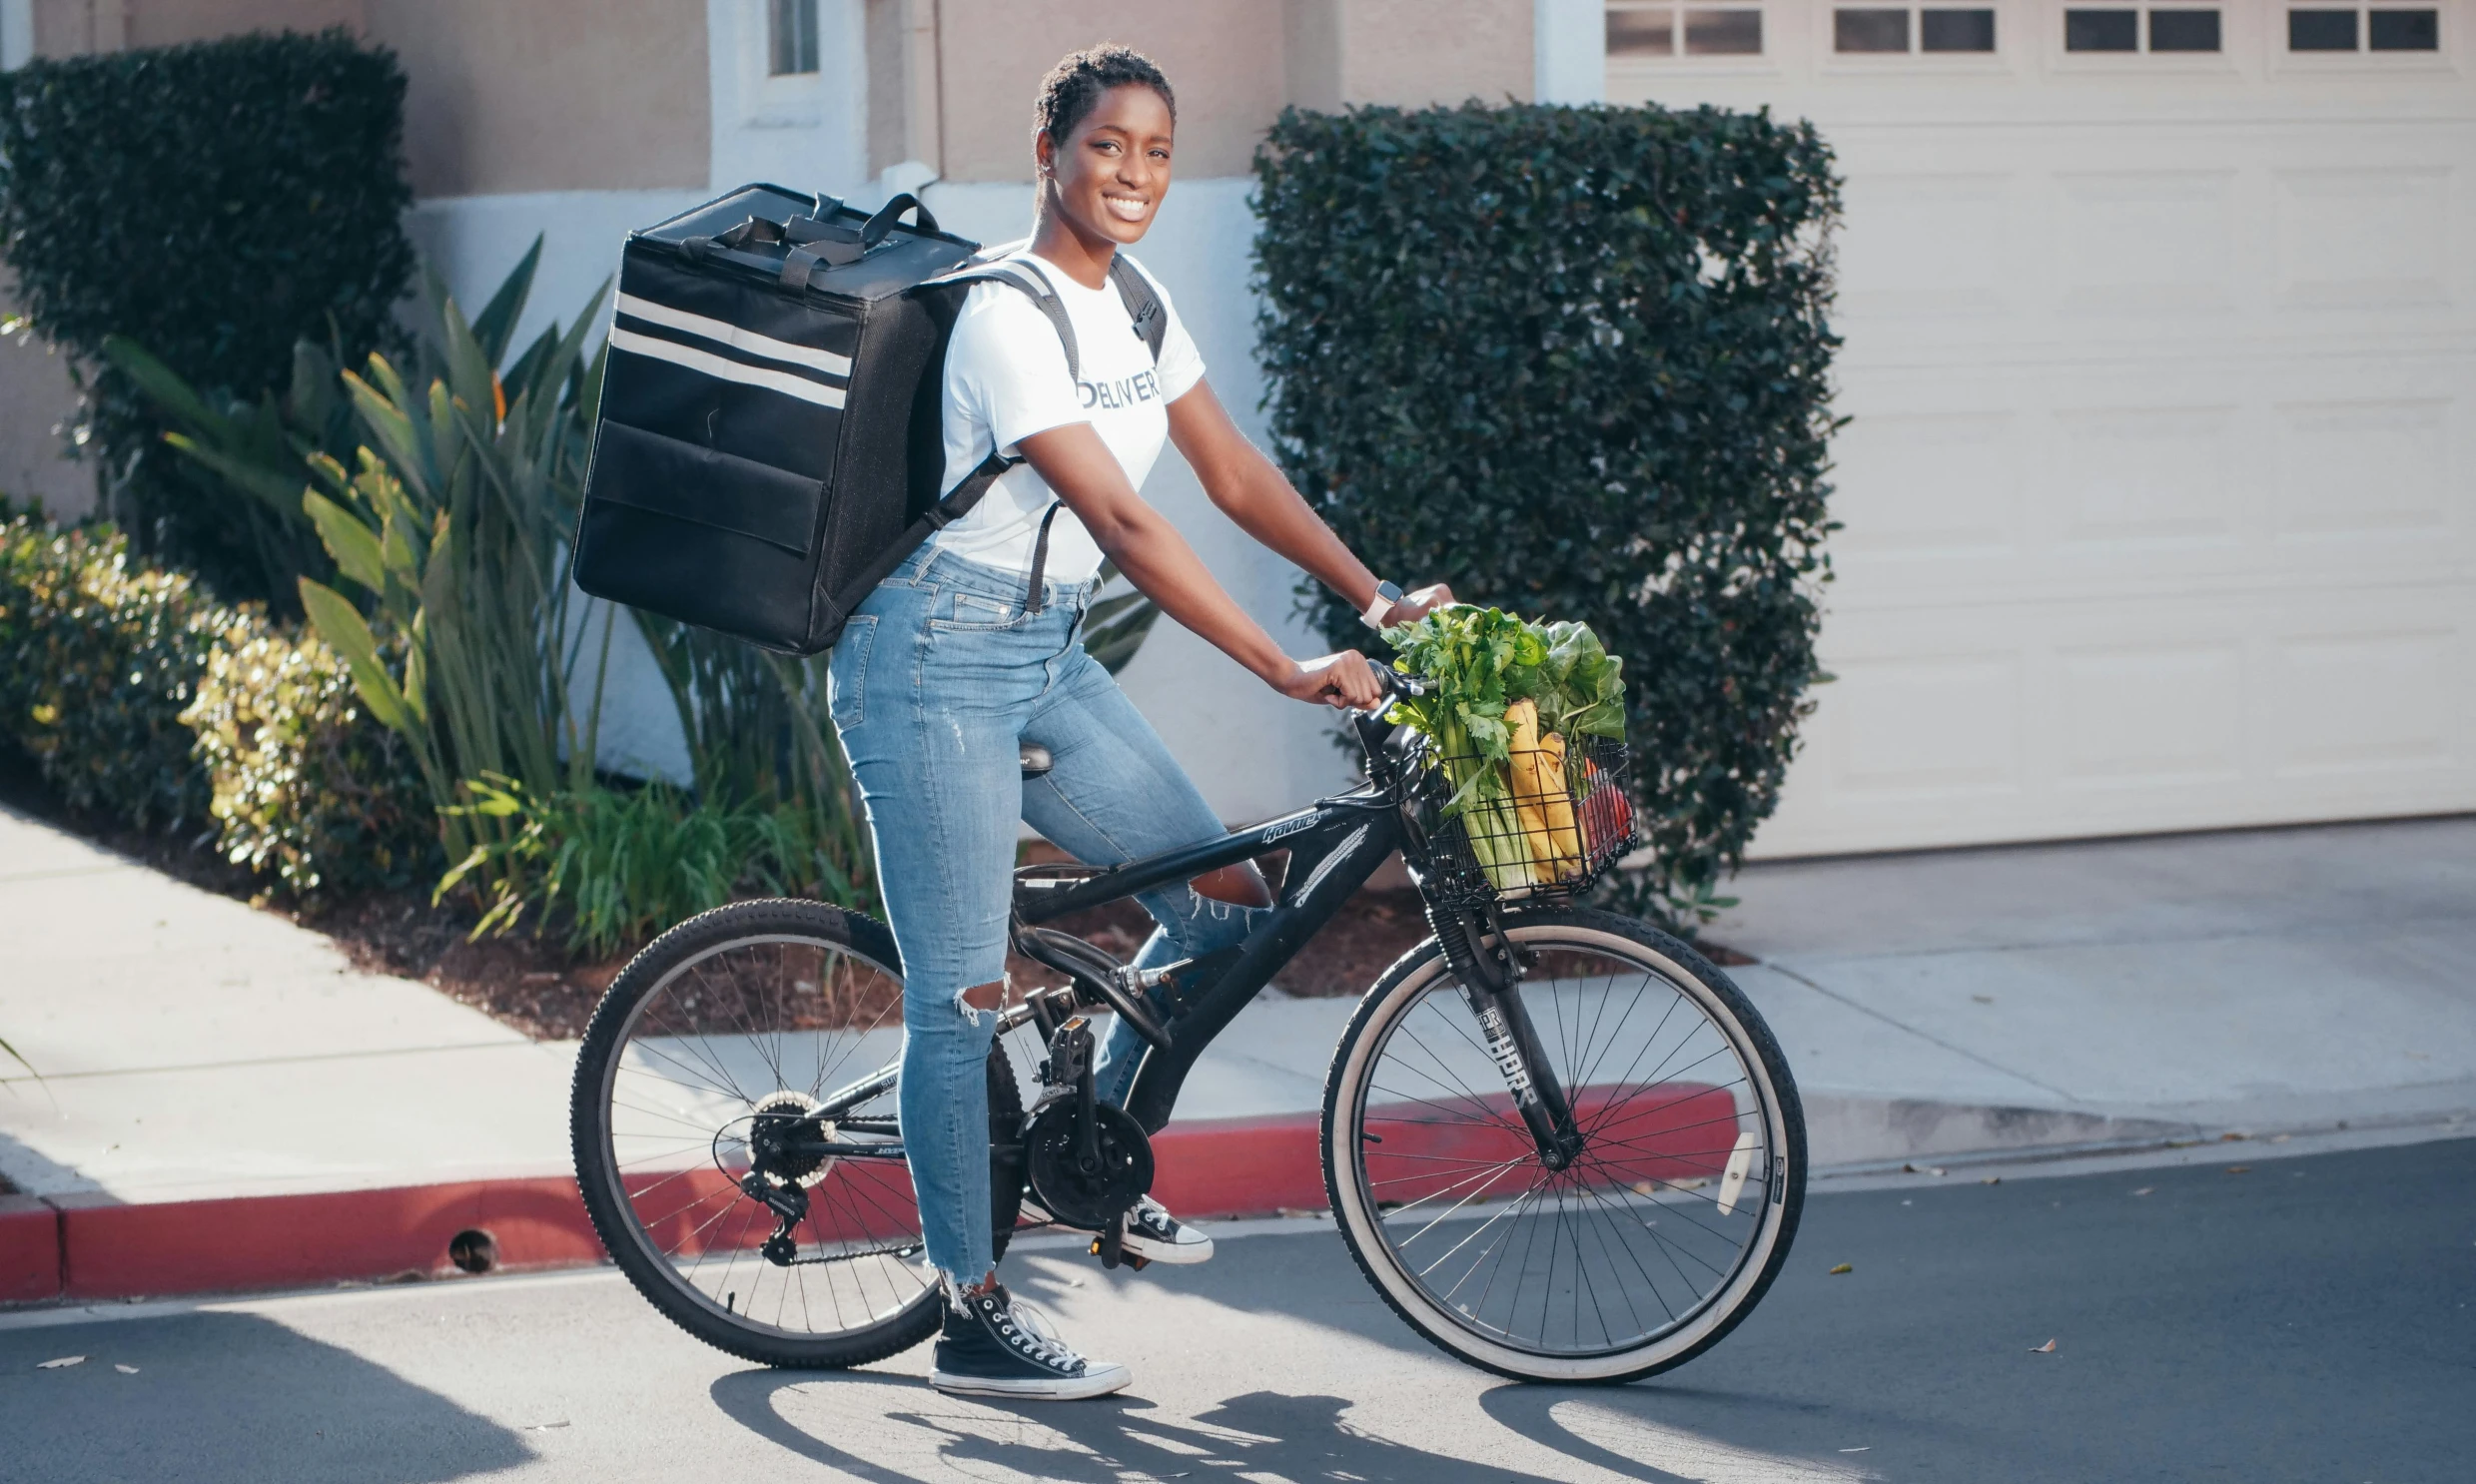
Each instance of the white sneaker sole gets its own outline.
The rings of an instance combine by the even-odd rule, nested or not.
[[[933,1389],[949,1394],[1020,1400],[1074,1400],[1089,1399],[1117,1392],[1132,1383],[1132,1371],[1120,1363],[1089,1367],[1085,1376],[1071,1380],[1024,1378],[1019,1380],[956,1375],[932,1370],[929,1380]]]
[[[1190,1265],[1204,1263],[1215,1254],[1215,1243],[1209,1238],[1197,1243],[1172,1244],[1156,1242],[1129,1234],[1122,1241],[1123,1250],[1141,1256],[1148,1261],[1172,1265]]]

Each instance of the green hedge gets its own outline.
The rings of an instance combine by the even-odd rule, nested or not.
[[[132,340],[195,385],[250,402],[289,384],[297,341],[334,346],[346,366],[400,339],[391,318],[414,264],[400,222],[412,199],[401,156],[404,78],[391,53],[365,48],[340,29],[316,36],[260,34],[169,48],[30,63],[0,77],[0,250],[16,279],[16,301],[36,331],[67,350],[87,395],[87,434],[102,458],[110,507],[148,559],[200,572],[222,595],[294,603],[293,576],[325,564],[300,512],[273,509],[199,473],[156,443],[165,423],[101,353],[107,336]]]
[[[271,885],[288,895],[428,884],[442,868],[436,816],[407,747],[362,710],[345,664],[312,634],[270,622],[258,606],[216,604],[189,576],[151,571],[133,562],[124,537],[107,527],[61,531],[30,518],[0,523],[0,733],[34,757],[45,780],[68,805],[145,829],[212,838],[231,861],[272,877]]]
[[[193,734],[181,721],[219,631],[237,616],[209,600],[186,575],[152,572],[132,564],[125,540],[110,529],[61,531],[22,517],[0,527],[0,729],[35,759],[45,780],[71,807],[111,817],[145,829],[203,829],[210,795],[206,775],[192,756]]]
[[[1260,347],[1278,455],[1298,488],[1376,570],[1403,583],[1446,578],[1461,597],[1553,619],[1585,619],[1626,662],[1636,789],[1655,866],[1629,883],[1635,904],[1692,915],[1774,805],[1813,682],[1827,519],[1832,229],[1840,210],[1831,154],[1811,126],[1716,110],[1471,106],[1283,114],[1258,154]],[[1311,616],[1335,646],[1368,643],[1354,613],[1319,589],[1301,589]]]
[[[196,753],[209,778],[221,852],[234,863],[273,877],[278,890],[295,897],[379,888],[427,888],[445,866],[425,781],[405,742],[362,710],[347,664],[313,634],[269,623],[253,610],[236,614],[218,635],[182,721],[196,733]]]

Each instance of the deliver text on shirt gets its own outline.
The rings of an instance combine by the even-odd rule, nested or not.
[[[1078,381],[1082,404],[1085,408],[1118,409],[1157,399],[1160,395],[1158,374],[1154,370],[1146,370],[1131,376],[1103,382]]]

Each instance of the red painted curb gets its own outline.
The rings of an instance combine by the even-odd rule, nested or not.
[[[447,1249],[458,1233],[478,1229],[492,1237],[500,1269],[526,1269],[597,1262],[604,1256],[571,1177],[536,1177],[389,1188],[130,1204],[99,1195],[0,1197],[0,1302],[113,1299],[287,1287],[453,1271]],[[1175,1210],[1198,1217],[1258,1215],[1324,1206],[1315,1113],[1268,1117],[1200,1120],[1177,1123],[1156,1138],[1156,1193]]]
[[[62,1292],[60,1216],[51,1205],[34,1196],[0,1193],[0,1303],[35,1302],[55,1298]]]
[[[1174,1123],[1152,1139],[1157,1165],[1152,1193],[1173,1211],[1200,1218],[1272,1215],[1284,1210],[1321,1210],[1327,1205],[1318,1149],[1320,1114],[1302,1113],[1261,1117],[1193,1120]]]
[[[349,1191],[132,1204],[97,1196],[58,1196],[64,1295],[74,1299],[118,1298],[288,1286],[449,1271],[448,1246],[459,1232],[478,1229],[493,1238],[499,1267],[522,1268],[595,1261],[602,1255],[571,1178],[547,1177]]]

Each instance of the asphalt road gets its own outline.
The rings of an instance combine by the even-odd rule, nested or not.
[[[1711,1355],[1666,1376],[1615,1390],[1510,1385],[1453,1363],[1404,1330],[1363,1284],[1331,1229],[1232,1237],[1210,1266],[1128,1278],[1055,1251],[1009,1259],[1017,1288],[1046,1302],[1077,1342],[1135,1365],[1135,1389],[1107,1402],[1013,1408],[944,1398],[924,1388],[925,1348],[870,1371],[827,1376],[749,1369],[676,1333],[611,1273],[501,1277],[84,1317],[67,1313],[0,1315],[0,1480],[346,1480],[398,1484],[494,1474],[597,1481],[757,1478],[1339,1481],[1820,1480],[2468,1480],[2476,1447],[2476,1139],[2281,1158],[2263,1145],[2228,1145],[2201,1163],[1978,1183],[1974,1172],[1923,1186],[1818,1194],[1785,1274],[1758,1313]]]

